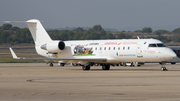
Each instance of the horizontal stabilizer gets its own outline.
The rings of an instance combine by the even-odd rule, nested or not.
[[[35,24],[37,22],[33,22],[21,21],[3,21],[6,23],[30,23]]]
[[[30,19],[32,20],[24,21],[4,21],[7,23],[23,23],[27,24],[30,31],[35,44],[37,45],[35,46],[40,46],[47,43],[52,41],[52,40],[44,28],[39,20],[35,19]],[[35,50],[39,53],[40,53],[41,50]]]

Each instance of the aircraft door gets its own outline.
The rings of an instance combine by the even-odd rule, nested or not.
[[[138,58],[143,57],[142,52],[142,46],[143,45],[139,44],[137,46],[137,57],[140,57]]]

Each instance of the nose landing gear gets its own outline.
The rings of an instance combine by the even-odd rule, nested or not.
[[[168,69],[165,68],[167,67],[161,67],[162,72],[163,71],[167,71]]]
[[[167,63],[163,62],[160,64],[162,65],[161,70],[164,71],[168,71],[168,69],[166,69],[165,64]]]

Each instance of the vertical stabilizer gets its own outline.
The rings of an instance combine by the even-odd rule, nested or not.
[[[36,46],[39,46],[47,43],[51,41],[52,41],[52,40],[42,25],[39,20],[33,19],[31,20],[26,21],[26,23],[28,26],[33,38],[34,42],[35,42]]]

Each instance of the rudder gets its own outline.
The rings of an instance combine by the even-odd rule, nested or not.
[[[38,46],[39,46],[49,42],[52,41],[52,40],[42,25],[39,20],[34,19],[26,21],[26,25],[27,24],[32,35],[34,41],[37,47]]]

